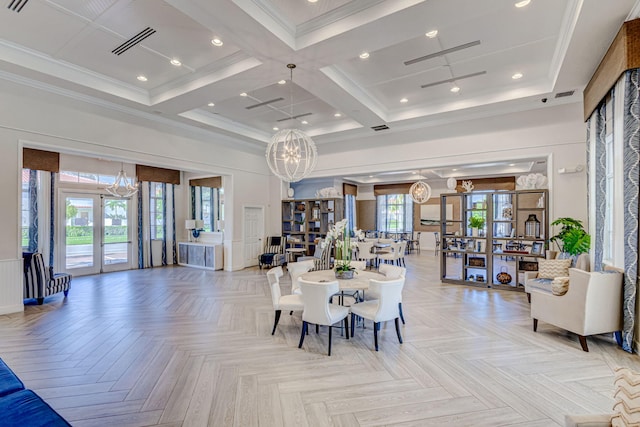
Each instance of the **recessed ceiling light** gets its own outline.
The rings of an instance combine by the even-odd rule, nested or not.
[[[373,178],[374,176],[373,175],[369,175],[369,178]]]
[[[402,98],[400,101],[400,103],[407,103],[408,101],[408,99],[406,98]]]
[[[180,60],[174,58],[170,60],[170,63],[175,66],[180,66],[182,65],[181,61],[178,61]]]
[[[273,131],[277,131],[280,129],[277,127],[273,127]]]
[[[451,87],[450,91],[454,93],[458,93],[460,91],[460,87],[456,86],[458,85],[453,85],[455,86]]]
[[[308,121],[304,120],[300,123],[307,125],[305,124],[308,124]]]
[[[211,43],[215,46],[219,47],[223,45],[223,41],[221,39],[217,38],[213,38],[211,41]]]
[[[433,30],[426,33],[425,34],[426,37],[431,38],[435,38],[437,36],[438,32],[438,30]]]
[[[146,82],[148,79],[146,76],[142,75],[138,75],[137,77],[137,81],[138,80],[142,82]]]
[[[278,84],[282,85],[286,84],[286,81],[285,80],[281,80],[277,82],[279,83]]]
[[[360,59],[366,59],[370,57],[370,54],[367,52],[363,52],[359,55]]]
[[[239,95],[243,97],[249,96],[247,94],[247,93],[244,92]]]
[[[208,105],[210,107],[212,107],[216,105],[212,102],[209,102]]]
[[[529,4],[531,0],[522,0],[515,3],[515,7],[520,8],[524,7],[528,5],[530,5]]]
[[[452,171],[454,171],[454,172],[458,170],[457,168],[453,168]]]
[[[516,165],[514,163],[510,163],[509,165],[510,167],[514,167]]]
[[[341,117],[342,116],[341,113],[336,113],[335,112],[334,117]]]
[[[519,73],[516,73],[512,75],[512,79],[516,80],[522,78],[523,76],[523,74],[518,72]]]
[[[316,0],[308,0],[309,3],[315,3],[318,1]]]

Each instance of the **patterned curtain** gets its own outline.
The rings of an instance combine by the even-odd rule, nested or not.
[[[191,214],[190,219],[195,219],[196,217],[196,187],[194,186],[190,186],[190,194],[191,210]]]
[[[167,187],[166,183],[162,183],[162,225],[163,229],[162,240],[162,251],[161,253],[162,265],[165,266],[167,265],[167,230]]]
[[[29,215],[28,248],[29,252],[34,252],[38,251],[38,170],[29,170]]]
[[[49,222],[50,228],[49,232],[50,236],[49,249],[49,265],[51,269],[55,266],[54,261],[55,232],[55,181],[56,173],[51,171],[50,176],[50,203]]]
[[[626,71],[624,76],[625,84],[623,120],[623,158],[624,182],[623,192],[624,198],[624,257],[625,273],[623,293],[624,297],[623,312],[623,349],[629,352],[633,352],[633,345],[636,299],[636,295],[638,283],[638,221],[639,207],[638,203],[640,174],[640,134],[639,73],[638,69]]]
[[[142,192],[143,183],[139,181],[139,190],[137,194],[137,235],[138,257],[138,268],[141,269],[145,268],[144,261],[144,237],[143,204],[143,199]]]
[[[172,201],[172,205],[171,209],[172,215],[172,250],[173,264],[177,264],[177,259],[176,230],[175,207],[175,184],[171,184],[172,195],[171,199]]]
[[[595,127],[594,135],[595,139],[591,148],[594,150],[595,158],[594,172],[595,184],[593,199],[596,204],[595,209],[594,228],[595,232],[593,238],[594,260],[593,271],[600,271],[604,268],[602,263],[603,255],[603,244],[605,223],[606,205],[606,152],[605,139],[606,135],[605,120],[605,103],[603,102],[593,113],[588,122],[594,121]]]

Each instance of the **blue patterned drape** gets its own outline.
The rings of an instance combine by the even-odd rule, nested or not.
[[[196,216],[196,190],[195,186],[190,186],[190,192],[191,210],[191,214],[190,218],[195,220]]]
[[[594,262],[593,271],[601,271],[603,268],[603,244],[605,223],[606,205],[606,149],[605,140],[606,136],[605,119],[605,103],[603,102],[594,112],[589,120],[595,122],[595,142],[593,146],[595,157],[595,166],[594,170],[595,178],[595,185],[593,197],[596,204],[595,209],[594,227],[595,232],[593,238]]]
[[[143,238],[144,234],[143,223],[143,199],[142,193],[143,191],[141,182],[139,182],[139,190],[137,193],[137,223],[138,227],[137,232],[138,259],[138,268],[143,270],[144,266],[144,251]]]
[[[29,252],[34,252],[38,251],[38,170],[29,170],[29,215],[28,248]]]
[[[161,257],[163,266],[167,266],[167,247],[166,243],[167,239],[167,220],[166,222],[167,214],[167,195],[166,193],[167,187],[166,183],[162,183],[162,225],[163,229],[162,248]]]
[[[172,214],[172,250],[173,264],[177,264],[177,255],[176,234],[175,211],[175,184],[171,184],[172,194],[172,210],[171,208]]]
[[[54,261],[55,231],[55,183],[56,173],[51,171],[50,176],[50,214],[49,221],[50,228],[49,257],[49,265],[52,269],[55,266]]]
[[[629,352],[633,352],[633,345],[637,284],[638,286],[638,231],[639,223],[638,219],[639,209],[638,199],[639,193],[640,163],[640,133],[639,76],[638,68],[626,72],[624,76],[625,84],[623,120],[623,156],[624,184],[623,188],[624,202],[624,259],[625,273],[623,293],[624,297],[623,310],[623,349]]]

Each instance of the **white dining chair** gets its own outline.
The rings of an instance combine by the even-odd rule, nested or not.
[[[373,321],[374,342],[375,350],[378,351],[378,332],[380,329],[380,324],[389,320],[394,320],[398,339],[401,344],[403,343],[399,325],[399,304],[401,300],[401,295],[404,284],[404,278],[401,277],[395,280],[381,281],[371,279],[369,285],[369,289],[378,294],[379,299],[365,302],[351,306],[351,335],[354,336],[355,329],[354,327],[355,317],[360,316],[361,318]]]
[[[374,262],[376,260],[377,256],[373,251],[373,246],[375,242],[373,241],[367,241],[363,242],[357,242],[357,259],[366,263],[368,262],[371,267]]]
[[[332,327],[336,322],[344,321],[345,333],[347,339],[349,339],[348,322],[349,307],[345,307],[336,305],[330,303],[330,297],[339,292],[339,285],[338,281],[326,282],[314,282],[298,279],[302,293],[302,298],[304,305],[302,316],[303,321],[299,346],[301,349],[308,330],[308,325],[312,324],[329,327],[328,350],[328,355],[331,356],[332,334]]]
[[[410,243],[406,240],[403,240],[399,242],[400,244],[398,248],[397,258],[396,260],[396,264],[400,266],[406,266],[405,257],[407,251],[408,243]]]
[[[378,252],[378,260],[387,263],[396,264],[399,257],[400,243],[392,241],[388,243],[390,245],[388,249],[380,252]]]
[[[405,279],[406,275],[406,268],[390,264],[381,264],[379,268],[379,273],[384,275],[387,280],[392,280],[400,278]],[[376,292],[369,289],[365,295],[365,300],[374,300],[379,298],[379,296]],[[400,299],[398,306],[401,321],[405,325],[405,321],[403,313],[402,300],[402,293]]]
[[[282,310],[289,310],[291,315],[295,311],[302,311],[304,308],[304,304],[301,295],[281,295],[281,292],[279,280],[283,275],[283,271],[281,266],[278,266],[271,269],[267,272],[267,279],[268,279],[271,291],[273,307],[275,311],[275,318],[272,333],[274,336],[281,314]]]
[[[291,280],[291,294],[301,294],[298,283],[298,278],[303,274],[310,271],[314,268],[315,264],[314,260],[309,259],[309,260],[295,262],[287,264],[287,269],[289,273]]]

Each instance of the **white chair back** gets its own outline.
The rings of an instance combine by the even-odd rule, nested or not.
[[[394,239],[384,238],[380,238],[379,241],[379,243],[383,243],[394,244],[396,243]]]
[[[367,241],[363,242],[357,242],[357,256],[359,260],[367,260],[375,258],[376,256],[372,251],[374,243],[373,241]]]
[[[303,274],[312,270],[315,264],[314,260],[311,259],[303,261],[288,263],[287,268],[291,279],[292,287],[291,294],[295,293],[299,288],[298,282],[298,278]]]
[[[387,279],[395,279],[406,276],[406,268],[389,264],[381,264],[379,267],[379,273],[384,275]]]
[[[380,281],[371,279],[369,285],[369,289],[377,294],[378,294],[378,307],[373,319],[374,322],[380,322],[395,319],[399,317],[399,304],[402,300],[401,295],[405,280],[404,276],[396,279],[387,281]]]
[[[355,268],[357,270],[365,270],[366,268],[366,261],[351,261],[350,263],[351,267]]]
[[[331,296],[339,292],[339,285],[338,281],[326,282],[312,282],[301,279],[298,279],[304,304],[304,309],[302,315],[302,320],[317,325],[330,325],[334,323],[329,309],[329,301]]]
[[[267,272],[267,278],[270,286],[272,298],[272,303],[274,308],[278,309],[281,292],[280,287],[279,280],[283,275],[282,266],[278,266],[271,269]]]

